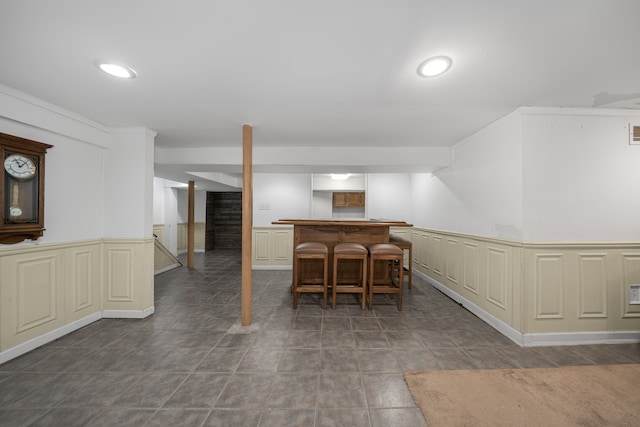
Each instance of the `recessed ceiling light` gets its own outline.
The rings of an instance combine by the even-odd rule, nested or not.
[[[435,56],[437,57],[432,57],[420,63],[417,69],[418,74],[423,77],[433,77],[441,74],[447,71],[451,67],[452,63],[452,59],[447,56]]]
[[[330,174],[332,180],[344,180],[348,179],[350,175],[349,173],[341,174],[331,173],[333,174]]]
[[[103,60],[97,60],[93,62],[99,69],[106,73],[116,77],[127,79],[132,79],[136,77],[136,72],[132,69],[128,67]]]

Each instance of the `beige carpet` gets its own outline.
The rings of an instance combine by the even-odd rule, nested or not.
[[[414,399],[427,420],[429,427],[456,426],[640,426],[640,364],[621,365],[576,366],[556,368],[405,372],[405,378]]]

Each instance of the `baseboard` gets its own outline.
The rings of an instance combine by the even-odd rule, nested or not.
[[[252,265],[252,270],[292,270],[292,266],[290,265]]]
[[[524,334],[523,337],[524,342],[523,345],[528,347],[543,346],[576,345],[601,344],[612,344],[635,343],[640,342],[640,331],[606,331],[602,332],[583,332],[561,333],[550,333]]]
[[[145,318],[154,313],[154,305],[143,310],[102,310],[102,318],[122,318],[141,319]]]
[[[180,249],[178,250],[177,251],[178,255],[184,255],[188,254],[188,250],[186,249]],[[194,249],[194,253],[204,253],[205,251],[205,249],[199,248],[201,249],[196,249],[198,248]]]
[[[604,344],[636,343],[640,342],[640,331],[610,331],[576,332],[542,333],[524,334],[484,310],[478,306],[455,292],[434,279],[415,269],[412,272],[425,280],[431,285],[464,307],[515,343],[523,347],[555,346],[570,345]]]
[[[27,353],[35,349],[51,342],[59,338],[98,320],[102,318],[102,312],[97,312],[65,325],[42,335],[10,348],[0,353],[0,364],[1,364]]]
[[[176,264],[172,264],[166,267],[161,268],[156,270],[154,270],[154,276],[174,269],[181,266],[181,264],[175,263]]]

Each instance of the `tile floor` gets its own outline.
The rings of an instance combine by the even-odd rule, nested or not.
[[[145,320],[101,320],[0,366],[0,426],[350,426],[426,426],[424,419],[414,403],[403,380],[403,370],[473,369],[543,367],[577,364],[640,363],[640,344],[529,348],[519,347],[416,276],[411,290],[406,290],[402,312],[397,312],[394,302],[382,296],[371,310],[361,310],[355,298],[341,294],[337,310],[322,310],[316,296],[304,295],[297,311],[291,310],[290,271],[253,271],[253,326],[240,328],[240,253],[236,251],[215,251],[195,256],[195,269],[180,268],[158,275],[155,280],[156,313]]]

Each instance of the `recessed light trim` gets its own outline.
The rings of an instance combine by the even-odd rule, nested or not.
[[[434,77],[442,74],[450,68],[452,64],[452,59],[447,56],[436,56],[427,59],[420,63],[417,69],[418,76],[427,77]]]
[[[93,62],[100,70],[108,74],[119,78],[128,79],[132,79],[137,76],[136,72],[132,69],[128,67],[105,60],[97,60]]]

